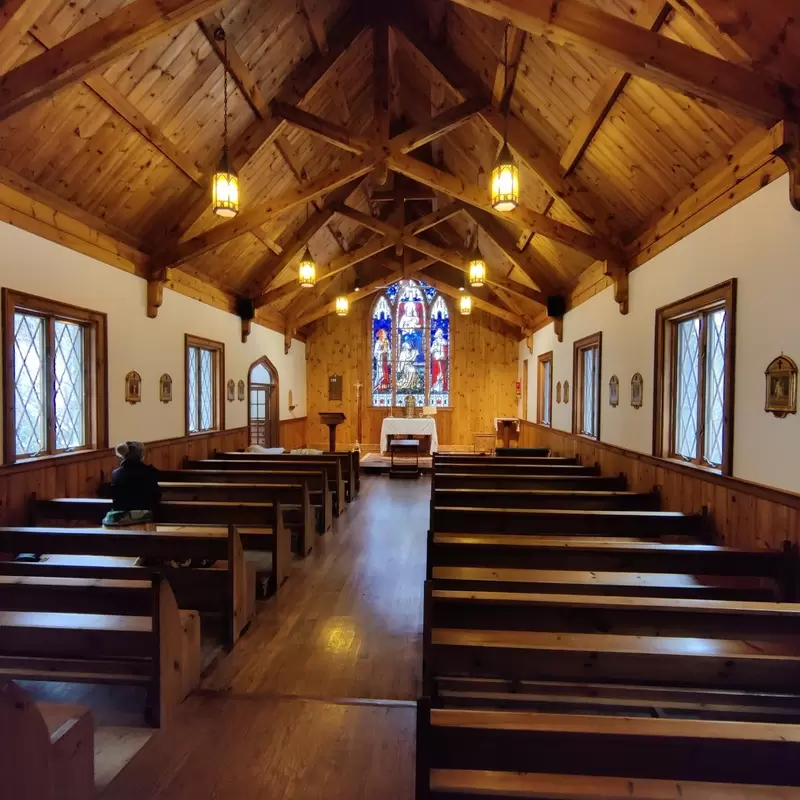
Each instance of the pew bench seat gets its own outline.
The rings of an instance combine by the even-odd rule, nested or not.
[[[430,798],[447,798],[451,800],[474,798],[511,798],[531,800],[800,800],[800,789],[776,786],[662,780],[621,777],[592,776],[462,769],[438,769],[430,771]]]
[[[513,680],[619,681],[625,683],[713,688],[719,686],[743,690],[795,692],[800,671],[800,644],[774,641],[728,639],[685,636],[631,635],[588,633],[565,633],[546,631],[433,628],[430,632],[428,670],[435,676],[501,677]]]
[[[644,597],[695,598],[699,599],[767,601],[779,599],[779,588],[768,578],[691,575],[679,573],[646,573],[584,570],[557,570],[444,566],[432,568],[431,575],[438,588],[501,592],[528,592],[549,594],[574,593],[589,595],[612,595]]]
[[[569,714],[549,714],[525,711],[431,708],[425,697],[418,702],[417,727],[417,799],[446,795],[430,795],[431,770],[487,770],[528,774],[533,773],[667,781],[747,784],[747,800],[760,797],[752,793],[759,785],[792,787],[790,793],[776,796],[794,798],[800,783],[800,726],[790,724],[696,720],[650,719]],[[620,797],[630,798],[630,783]],[[715,795],[700,795],[707,800]]]
[[[612,491],[596,489],[555,489],[526,487],[522,488],[495,488],[489,489],[468,487],[441,488],[437,480],[432,499],[434,506],[467,506],[477,508],[518,509],[578,509],[590,511],[618,510],[641,511],[658,511],[660,500],[657,493],[640,493],[628,491]]]

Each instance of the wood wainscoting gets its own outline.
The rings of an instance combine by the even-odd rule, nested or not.
[[[29,498],[35,493],[38,498],[96,496],[98,484],[109,479],[112,470],[120,463],[112,448],[20,462],[0,467],[0,522],[5,525],[26,524]],[[146,460],[161,469],[181,469],[185,457],[199,459],[210,457],[215,450],[230,450],[244,448],[247,444],[248,431],[246,427],[173,438],[146,443]]]
[[[280,420],[279,427],[279,440],[280,446],[288,450],[303,448],[308,446],[307,427],[307,416]],[[327,449],[327,442],[326,445],[323,449]]]
[[[545,446],[557,455],[578,455],[584,464],[598,463],[604,475],[625,473],[632,491],[649,491],[657,486],[661,494],[663,510],[690,512],[707,510],[721,539],[726,545],[743,548],[778,548],[785,540],[800,544],[800,495],[725,476],[621,448],[529,422],[522,421],[520,446]]]

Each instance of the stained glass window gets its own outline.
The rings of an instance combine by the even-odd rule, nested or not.
[[[219,394],[222,386],[223,358],[223,345],[219,343],[187,337],[187,425],[188,433],[197,433],[221,428],[218,410],[222,404]]]
[[[443,407],[450,406],[450,358],[451,338],[449,309],[445,300],[434,287],[419,281],[404,279],[388,287],[376,299],[372,313],[371,362],[372,402],[374,406],[405,406],[409,397],[413,397],[417,406],[433,405]]]

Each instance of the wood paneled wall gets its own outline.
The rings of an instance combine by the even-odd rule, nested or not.
[[[547,446],[557,455],[578,455],[584,464],[599,464],[603,474],[612,475],[623,473],[627,476],[630,490],[647,492],[656,487],[660,489],[663,510],[690,513],[706,509],[722,542],[729,546],[753,549],[780,547],[783,541],[800,542],[800,496],[761,485],[719,475],[652,456],[642,454],[529,422],[523,422],[520,437],[520,446]]]
[[[472,446],[472,433],[493,431],[495,417],[517,415],[516,383],[518,376],[518,333],[502,321],[476,310],[469,316],[461,316],[450,299],[453,343],[451,354],[451,408],[437,413],[439,447]],[[381,421],[388,413],[388,409],[371,407],[371,356],[370,323],[373,298],[369,297],[353,305],[347,317],[328,316],[317,323],[307,340],[307,398],[309,447],[327,446],[327,428],[319,422],[319,411],[343,411],[348,419],[337,431],[337,446],[350,446],[356,442],[357,405],[355,383],[362,382],[361,403],[363,416],[361,445],[366,450],[378,449]],[[339,402],[328,401],[328,379],[333,374],[343,375],[343,400]]]
[[[279,429],[280,445],[288,450],[302,448],[307,446],[307,417],[301,417],[281,420]]]
[[[27,508],[30,497],[35,493],[38,498],[96,496],[98,483],[109,479],[112,470],[119,465],[119,460],[111,448],[98,451],[85,452],[0,467],[0,523],[5,524],[24,524],[27,520]],[[181,469],[185,457],[204,458],[211,456],[215,450],[231,450],[247,446],[248,428],[242,427],[221,432],[215,432],[146,443],[146,460],[161,469]]]

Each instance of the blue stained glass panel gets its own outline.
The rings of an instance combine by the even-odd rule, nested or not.
[[[427,299],[428,303],[432,302],[436,296],[437,292],[436,288],[428,284],[423,281],[418,281],[423,290]]]
[[[398,339],[396,389],[397,405],[404,406],[408,395],[414,395],[417,404],[421,406],[425,404],[425,363],[424,332],[423,327],[411,330],[398,330]]]
[[[441,407],[449,406],[450,376],[450,321],[447,307],[442,297],[437,297],[431,307],[430,332],[430,405]]]
[[[386,298],[381,296],[375,305],[373,313],[372,326],[372,401],[374,406],[392,406],[392,310]]]
[[[400,283],[396,282],[388,287],[385,291],[387,297],[390,303],[394,304],[400,287]]]

